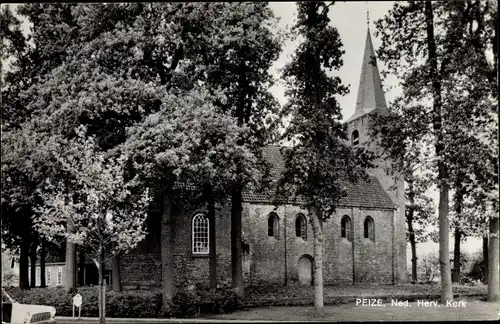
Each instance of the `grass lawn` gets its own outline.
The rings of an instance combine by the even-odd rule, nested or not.
[[[349,303],[358,298],[408,298],[406,299],[422,298],[433,299],[440,295],[441,286],[438,284],[432,285],[407,284],[403,285],[360,285],[338,286],[324,286],[324,296],[325,304]],[[294,286],[271,286],[267,287],[248,287],[245,291],[246,299],[244,303],[246,307],[277,306],[305,306],[312,305],[314,291],[314,287]],[[482,284],[477,286],[473,286],[453,285],[453,293],[455,298],[475,296],[485,296],[487,293],[487,286]]]
[[[325,318],[318,318],[314,316],[314,307],[310,306],[279,307],[257,308],[253,308],[229,314],[215,315],[204,317],[209,319],[230,320],[254,320],[277,321],[299,321],[320,320],[337,322],[342,321],[448,321],[475,320],[496,320],[500,318],[500,303],[490,303],[475,299],[470,298],[468,299],[454,299],[457,300],[464,300],[466,304],[461,307],[453,307],[444,305],[422,306],[417,305],[417,302],[409,302],[407,307],[399,306],[391,306],[391,302],[385,302],[383,307],[363,306],[354,303],[331,306],[325,306]]]

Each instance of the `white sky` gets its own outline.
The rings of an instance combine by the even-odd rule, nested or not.
[[[369,11],[371,35],[375,51],[381,43],[374,35],[375,26],[373,22],[383,17],[393,5],[395,1],[338,1],[330,8],[329,15],[332,25],[337,28],[341,38],[345,52],[343,59],[344,64],[339,71],[334,71],[333,74],[339,76],[344,84],[350,86],[350,94],[338,98],[341,106],[344,120],[348,119],[354,112],[360,75],[367,28],[367,11]],[[296,4],[292,2],[271,2],[270,5],[276,16],[280,18],[279,26],[284,29],[292,26],[296,17]],[[287,41],[284,46],[282,54],[272,69],[275,77],[279,77],[279,71],[287,62],[289,57],[297,46],[297,42]],[[481,239],[468,239],[462,246],[462,250],[472,252],[482,248]],[[431,251],[438,251],[438,243],[429,242],[418,244],[417,253],[421,255]],[[282,105],[286,102],[282,85],[277,84],[270,89]],[[396,87],[385,95],[389,105],[394,98],[400,94],[400,90]],[[385,88],[389,86],[397,86],[397,79],[389,77],[383,83]],[[29,28],[27,23],[23,21],[23,29],[28,32]],[[380,71],[385,70],[382,62],[378,61]],[[450,251],[453,246],[453,237],[450,233]],[[17,5],[11,5],[11,9],[15,11]],[[434,195],[436,206],[437,204],[437,195]],[[411,256],[408,249],[408,258]]]

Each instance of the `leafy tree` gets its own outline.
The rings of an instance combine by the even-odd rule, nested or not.
[[[195,66],[185,70],[193,72],[197,79],[213,93],[218,90],[222,91],[226,98],[225,102],[217,101],[216,103],[223,111],[235,117],[240,127],[248,127],[249,131],[237,143],[244,150],[249,149],[261,161],[257,166],[256,173],[265,173],[267,166],[262,157],[262,146],[276,139],[277,126],[279,121],[277,117],[280,107],[277,101],[269,91],[274,81],[270,72],[271,65],[278,59],[281,49],[281,36],[274,33],[271,27],[275,27],[276,20],[267,2],[259,3],[230,3],[206,4],[201,7],[204,11],[200,23],[204,22],[203,43],[204,51],[194,62]],[[243,181],[247,166],[241,165],[241,169],[238,169],[239,179],[232,187],[231,200],[231,246],[232,284],[240,298],[244,296],[244,286],[241,255],[242,255],[241,231],[242,193],[243,189],[252,184]],[[262,181],[269,181],[265,177]]]
[[[4,54],[10,59],[9,70],[2,77],[2,97],[3,101],[2,110],[2,131],[19,132],[18,136],[23,136],[24,131],[20,130],[22,123],[30,119],[29,101],[33,99],[25,95],[25,91],[35,84],[54,67],[60,64],[66,53],[65,48],[61,49],[62,44],[68,48],[72,40],[79,39],[69,34],[75,29],[70,27],[74,25],[74,20],[70,13],[74,5],[58,4],[46,6],[38,4],[26,4],[18,7],[17,13],[30,22],[31,28],[30,32],[27,36],[23,35],[19,27],[20,23],[11,13],[7,15],[4,26],[8,32],[6,32],[8,42]],[[12,189],[26,194],[25,200],[17,200],[17,205],[8,205],[4,202],[2,207],[11,211],[6,213],[6,224],[17,222],[11,218],[23,219],[20,223],[21,227],[15,225],[10,227],[8,234],[14,242],[22,236],[22,241],[20,264],[21,277],[20,282],[21,287],[26,288],[27,274],[27,260],[26,253],[30,255],[32,266],[32,277],[34,279],[36,255],[38,248],[38,237],[31,227],[31,209],[34,205],[33,192],[40,181],[38,170],[34,172],[28,167],[17,171],[19,181],[13,183]],[[18,156],[17,164],[23,164],[24,156]],[[8,26],[9,22],[13,22],[14,30],[10,31]],[[5,167],[4,172],[10,173]],[[31,252],[26,251],[31,248]]]
[[[23,125],[49,137],[53,136],[74,137],[74,128],[80,125],[86,125],[90,135],[96,135],[100,148],[109,149],[124,141],[125,128],[151,111],[158,108],[153,81],[158,78],[164,83],[171,79],[179,62],[168,63],[170,53],[176,48],[169,45],[179,39],[178,26],[185,24],[183,7],[172,4],[125,4],[79,5],[70,4],[40,5],[22,5],[19,12],[27,17],[32,24],[31,40],[34,45],[21,56],[31,69],[17,69],[17,78],[12,77],[7,93],[15,94],[7,106],[16,110],[20,117],[15,120],[16,125]],[[67,267],[75,266],[74,244],[68,243]],[[76,282],[69,274],[64,288],[69,290]],[[176,25],[172,26],[161,22],[170,16]],[[68,175],[58,173],[50,176],[63,178]],[[151,25],[159,26],[153,33]],[[33,183],[40,183],[43,179],[35,179]],[[56,31],[46,29],[50,26],[54,27]],[[29,178],[30,169],[25,169]],[[20,156],[18,162],[26,157]]]
[[[148,190],[143,187],[138,187],[135,179],[127,180],[124,174],[125,157],[112,158],[99,151],[93,138],[86,138],[84,127],[77,129],[77,138],[71,142],[70,151],[63,156],[56,156],[60,166],[73,176],[74,181],[69,192],[67,184],[62,181],[54,183],[48,181],[46,187],[39,191],[44,204],[36,210],[40,214],[36,221],[37,228],[41,235],[54,236],[65,236],[69,242],[90,248],[99,272],[99,313],[100,323],[104,323],[105,317],[105,292],[103,282],[103,269],[106,259],[110,259],[120,251],[127,251],[135,247],[145,236],[145,230],[143,224],[146,217],[146,208],[149,203]],[[71,222],[73,230],[69,233],[66,229],[67,222]]]
[[[390,170],[403,173],[406,184],[405,191],[406,209],[405,207],[406,221],[408,227],[407,238],[410,243],[412,256],[412,281],[416,282],[418,278],[418,272],[416,243],[427,241],[433,233],[426,229],[435,222],[433,217],[434,207],[432,200],[427,194],[433,181],[432,164],[433,153],[429,148],[430,137],[426,135],[426,119],[422,110],[410,108],[405,104],[404,98],[397,98],[389,108],[389,114],[374,116],[370,132],[372,140],[379,149],[375,153],[378,158],[387,161],[391,161]]]
[[[191,203],[196,203],[207,199],[207,193],[212,198],[207,202],[213,206],[209,210],[209,221],[214,225],[214,203],[226,203],[231,185],[238,181],[256,183],[260,178],[259,174],[251,171],[256,170],[258,161],[251,151],[243,146],[237,145],[240,139],[249,129],[238,126],[234,117],[223,113],[211,103],[215,100],[204,90],[194,90],[182,96],[167,96],[163,99],[162,108],[159,112],[149,115],[144,121],[130,129],[130,134],[123,148],[129,153],[136,173],[140,175],[145,183],[157,183],[160,178],[163,187],[159,188],[167,201],[168,207],[163,210],[168,213],[162,216],[163,221],[172,222],[172,204],[183,199],[191,199]],[[167,303],[175,294],[175,283],[173,279],[173,269],[163,272],[164,291],[169,292],[163,297]],[[173,245],[167,240],[172,239],[173,226],[165,228],[166,232],[161,235],[167,239],[162,245],[166,254],[173,254]],[[190,189],[188,192],[176,190],[179,186]],[[214,269],[211,268],[211,277],[215,276]],[[246,173],[236,172],[241,168]],[[171,262],[163,266],[172,266]],[[210,250],[213,257],[214,250]]]
[[[402,99],[408,110],[421,110],[424,118],[416,123],[427,125],[425,133],[429,135],[435,151],[434,166],[437,170],[436,184],[440,192],[439,213],[442,302],[452,298],[451,281],[448,252],[449,195],[450,189],[459,189],[458,202],[462,199],[460,187],[466,183],[458,184],[456,180],[460,178],[458,170],[465,170],[467,177],[475,178],[481,187],[489,187],[488,181],[480,181],[486,177],[478,178],[477,168],[490,170],[495,163],[486,162],[486,168],[480,165],[478,158],[486,145],[475,145],[481,142],[480,136],[476,138],[473,133],[480,124],[490,123],[484,117],[491,108],[485,96],[480,94],[491,81],[485,82],[491,76],[481,72],[486,70],[483,48],[475,53],[483,52],[479,55],[470,52],[471,47],[467,43],[471,31],[475,38],[484,31],[481,26],[476,30],[470,25],[462,25],[468,19],[461,19],[458,13],[473,12],[480,6],[479,2],[465,2],[457,3],[457,8],[447,2],[413,2],[396,3],[387,16],[376,24],[384,42],[378,52],[380,60],[387,62],[388,69],[402,80],[403,94]],[[466,89],[475,90],[469,95]],[[473,74],[480,77],[474,80]],[[488,35],[480,38],[488,39]],[[473,84],[473,88],[466,87]]]
[[[362,148],[355,152],[347,143],[346,125],[341,123],[341,111],[336,96],[347,94],[347,89],[338,77],[327,76],[326,70],[339,69],[342,64],[342,44],[337,30],[329,25],[328,11],[330,6],[322,2],[298,2],[297,6],[298,12],[297,21],[292,30],[298,36],[302,36],[303,40],[284,69],[283,76],[287,83],[286,93],[289,99],[284,111],[291,114],[290,124],[285,131],[285,137],[296,142],[285,154],[285,170],[277,191],[277,197],[290,196],[303,197],[302,207],[308,211],[311,220],[314,236],[314,283],[315,291],[314,304],[317,315],[323,315],[323,282],[322,271],[323,239],[322,224],[334,213],[339,201],[345,194],[345,182],[352,182],[367,175],[365,169],[368,165],[368,155]]]

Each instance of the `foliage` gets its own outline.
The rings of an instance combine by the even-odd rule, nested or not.
[[[146,217],[145,209],[148,205],[150,200],[146,188],[137,188],[136,179],[127,180],[124,176],[124,167],[125,157],[108,157],[97,149],[94,138],[86,138],[85,129],[80,127],[77,131],[78,138],[67,145],[68,149],[63,157],[56,155],[55,159],[59,162],[59,167],[72,176],[64,181],[60,180],[55,182],[48,179],[45,188],[39,191],[44,204],[36,210],[38,214],[36,221],[37,230],[49,239],[59,236],[65,236],[70,242],[91,248],[94,256],[97,260],[100,253],[107,253],[107,258],[120,251],[127,251],[134,247],[141,241],[145,234],[143,224]],[[74,231],[68,234],[65,224],[69,220],[74,227]]]
[[[346,125],[341,123],[341,110],[336,96],[346,94],[348,90],[341,82],[340,78],[328,76],[326,70],[338,70],[342,65],[342,43],[337,30],[329,25],[328,11],[330,6],[322,2],[297,2],[298,17],[292,30],[295,36],[302,36],[303,40],[293,54],[291,60],[283,69],[283,77],[286,83],[286,95],[289,100],[283,111],[283,115],[290,114],[290,122],[283,135],[284,139],[293,140],[293,146],[284,153],[285,169],[279,181],[275,201],[279,204],[279,197],[299,197],[303,198],[302,207],[309,212],[314,235],[315,289],[314,305],[317,315],[323,315],[322,251],[323,247],[322,222],[333,214],[341,198],[346,196],[346,184],[367,177],[366,167],[370,165],[370,155],[361,148],[355,152],[347,143]]]
[[[418,114],[421,118],[405,118],[405,128],[419,130],[421,138],[428,139],[427,144],[435,149],[431,170],[436,172],[435,186],[440,190],[439,218],[443,299],[452,298],[448,259],[448,195],[451,188],[454,192],[456,219],[455,228],[471,222],[481,222],[480,218],[464,218],[460,209],[465,194],[475,197],[479,209],[486,210],[485,205],[496,206],[497,198],[489,199],[497,196],[498,188],[498,141],[491,131],[491,126],[498,123],[495,119],[497,107],[494,99],[496,95],[496,63],[491,64],[487,59],[488,52],[492,50],[496,56],[495,25],[496,5],[491,2],[474,1],[460,2],[425,2],[411,1],[405,3],[397,2],[385,17],[377,21],[377,34],[381,36],[382,45],[377,52],[378,56],[388,67],[387,73],[391,73],[401,80],[403,94],[397,101],[405,116],[412,117]],[[476,216],[490,217],[492,213],[483,213]]]
[[[439,277],[439,270],[440,272],[439,263],[439,256],[435,253],[427,253],[420,257],[420,261],[417,267],[418,271],[418,277],[421,282],[432,282],[435,278]]]
[[[131,291],[118,293],[110,290],[107,294],[107,306],[106,315],[112,318],[137,318],[192,317],[202,314],[218,314],[235,312],[241,305],[232,289],[221,289],[213,290],[205,289],[200,291],[189,293],[182,291],[178,293],[174,299],[174,303],[166,307],[162,307],[162,298],[160,293],[149,291]],[[72,316],[72,294],[66,294],[59,288],[38,288],[28,292],[22,291],[17,288],[7,288],[7,292],[17,301],[21,303],[54,306],[57,311],[57,316]],[[79,288],[75,293],[81,294],[83,302],[81,317],[98,317],[98,297],[96,288]]]
[[[397,131],[390,133],[396,136],[392,144],[386,141],[385,146],[393,148],[393,155],[411,154],[414,149],[431,145],[435,140],[430,126],[432,122],[431,103],[431,82],[426,81],[434,77],[439,79],[441,83],[443,130],[443,150],[441,156],[430,156],[434,166],[427,166],[428,170],[434,172],[437,161],[443,161],[448,169],[447,182],[455,189],[466,187],[466,191],[482,205],[486,202],[484,192],[495,192],[495,173],[497,169],[498,141],[496,131],[491,132],[497,123],[496,104],[491,99],[496,87],[493,83],[494,62],[488,62],[487,57],[492,45],[494,4],[487,2],[459,2],[455,3],[439,2],[433,3],[438,61],[440,66],[437,76],[430,75],[426,38],[426,26],[416,21],[423,21],[424,7],[422,2],[396,3],[387,16],[377,22],[377,35],[381,36],[382,45],[377,52],[379,59],[387,63],[388,70],[383,73],[392,73],[400,79],[404,94],[395,101],[394,107],[400,118]],[[475,220],[465,217],[459,223],[465,224]],[[409,145],[403,141],[414,141],[416,145]]]
[[[304,208],[309,209],[320,207],[324,212],[324,218],[329,217],[340,200],[345,194],[345,184],[367,175],[365,170],[369,163],[369,154],[362,149],[354,151],[347,143],[346,125],[341,123],[341,110],[336,95],[346,95],[348,90],[341,82],[340,78],[328,76],[326,70],[339,69],[343,62],[340,56],[345,52],[341,50],[342,44],[337,30],[329,25],[328,6],[321,2],[316,3],[298,3],[298,20],[293,28],[294,34],[303,36],[304,40],[298,47],[291,60],[283,69],[283,77],[286,81],[286,94],[289,100],[282,113],[291,115],[290,123],[284,134],[284,138],[294,141],[294,145],[285,152],[285,171],[278,189],[278,195],[300,196],[305,198]]]
[[[212,104],[213,100],[204,90],[194,90],[182,96],[171,96],[163,99],[161,110],[146,117],[144,121],[131,128],[123,150],[128,153],[136,171],[147,183],[153,183],[161,177],[173,189],[175,183],[194,188],[202,188],[207,184],[211,185],[217,197],[223,202],[228,193],[228,187],[239,181],[250,179],[254,182],[258,181],[260,173],[251,171],[257,169],[257,160],[250,150],[244,146],[237,145],[238,140],[248,131],[245,127],[239,127],[234,118],[223,113]],[[244,172],[237,173],[238,168],[243,168]]]
[[[482,279],[483,274],[482,263],[482,253],[480,252],[472,253],[462,252],[460,256],[460,270],[462,274],[461,279],[461,284],[470,284]],[[430,282],[439,277],[439,260],[437,252],[430,252],[425,254],[419,258],[420,262],[417,266],[419,282]],[[453,251],[450,251],[450,262],[452,262],[454,258]]]

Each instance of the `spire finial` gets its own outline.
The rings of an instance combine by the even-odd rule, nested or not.
[[[370,17],[369,19],[369,11],[367,8],[367,26],[369,30]]]

